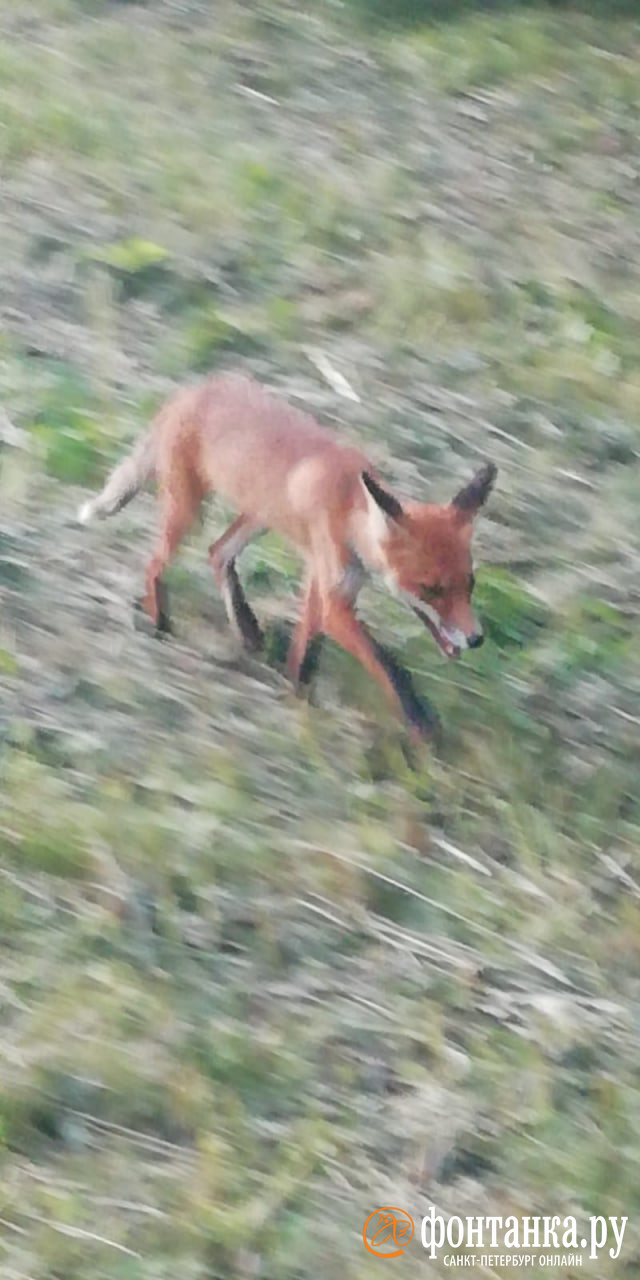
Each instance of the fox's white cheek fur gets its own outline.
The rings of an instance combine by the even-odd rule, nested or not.
[[[430,620],[435,627],[439,630],[444,630],[443,624],[438,612],[427,603],[421,600],[419,604],[420,609]]]
[[[440,631],[446,630],[438,613],[434,608],[408,591],[399,589],[396,582],[394,593],[406,604],[413,609],[418,608],[422,614],[426,616],[435,628]]]

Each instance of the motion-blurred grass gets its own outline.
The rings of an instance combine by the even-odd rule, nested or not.
[[[377,1204],[401,1204],[418,1219],[432,1201],[450,1214],[628,1214],[623,1254],[579,1269],[600,1278],[637,1274],[639,1126],[637,984],[640,975],[638,545],[640,33],[637,23],[575,7],[500,6],[490,13],[462,5],[451,21],[388,25],[350,5],[121,3],[0,0],[0,788],[0,1201],[2,1276],[13,1278],[354,1277],[373,1274],[360,1231]],[[500,463],[499,485],[478,531],[477,597],[489,640],[480,654],[451,667],[392,600],[368,590],[362,604],[371,625],[399,651],[446,724],[444,751],[410,767],[377,690],[345,655],[327,648],[312,707],[297,703],[274,667],[239,659],[226,633],[204,554],[224,516],[214,504],[170,575],[178,637],[163,646],[134,626],[132,607],[155,526],[152,500],[142,499],[106,526],[78,532],[71,517],[176,381],[231,364],[249,369],[367,445],[402,493],[447,498],[483,455]],[[270,537],[248,551],[242,569],[261,616],[292,615],[298,568],[288,549]],[[319,346],[354,386],[361,403],[337,399],[308,357]],[[407,1275],[441,1274],[416,1245],[401,1263]]]

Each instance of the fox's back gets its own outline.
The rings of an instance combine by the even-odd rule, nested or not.
[[[358,489],[358,476],[367,463],[363,455],[315,420],[311,415],[288,403],[253,380],[241,375],[221,374],[178,394],[158,418],[159,457],[170,470],[178,460],[196,473],[203,493],[215,491],[240,512],[247,512],[260,523],[306,542],[305,528],[318,509],[337,512],[353,502]]]

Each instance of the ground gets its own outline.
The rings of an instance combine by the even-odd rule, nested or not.
[[[0,1249],[5,1280],[156,1280],[161,1277],[362,1280],[394,1265],[405,1277],[450,1274],[414,1241],[402,1259],[385,1265],[363,1249],[362,1224],[379,1204],[401,1205],[418,1221],[432,1203],[444,1214],[629,1215],[621,1256],[585,1259],[575,1275],[632,1278],[639,1268],[640,716],[638,473],[640,394],[640,28],[636,21],[527,6],[393,30],[354,5],[275,3],[0,1]],[[107,524],[80,530],[73,516],[174,384],[224,366],[248,369],[365,446],[399,494],[446,500],[485,456],[499,463],[498,483],[476,537],[477,600],[488,634],[483,650],[449,666],[414,619],[384,595],[368,589],[362,607],[375,632],[401,655],[445,725],[442,748],[411,759],[377,691],[344,654],[328,649],[309,705],[295,699],[281,673],[275,641],[264,662],[239,656],[225,628],[205,550],[226,516],[214,503],[170,574],[176,637],[158,642],[134,613],[156,514],[149,494]],[[283,544],[266,537],[242,561],[248,592],[261,617],[292,619],[299,566]],[[345,399],[325,380],[323,356],[357,394]]]

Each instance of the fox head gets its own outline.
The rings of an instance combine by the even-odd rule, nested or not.
[[[497,473],[495,463],[485,463],[447,505],[423,504],[408,502],[403,505],[366,471],[361,476],[367,497],[370,533],[377,546],[378,562],[388,584],[396,595],[405,600],[431,632],[442,651],[449,657],[456,658],[467,648],[478,648],[483,642],[483,630],[471,607],[474,581],[471,547],[474,519],[492,491]]]

